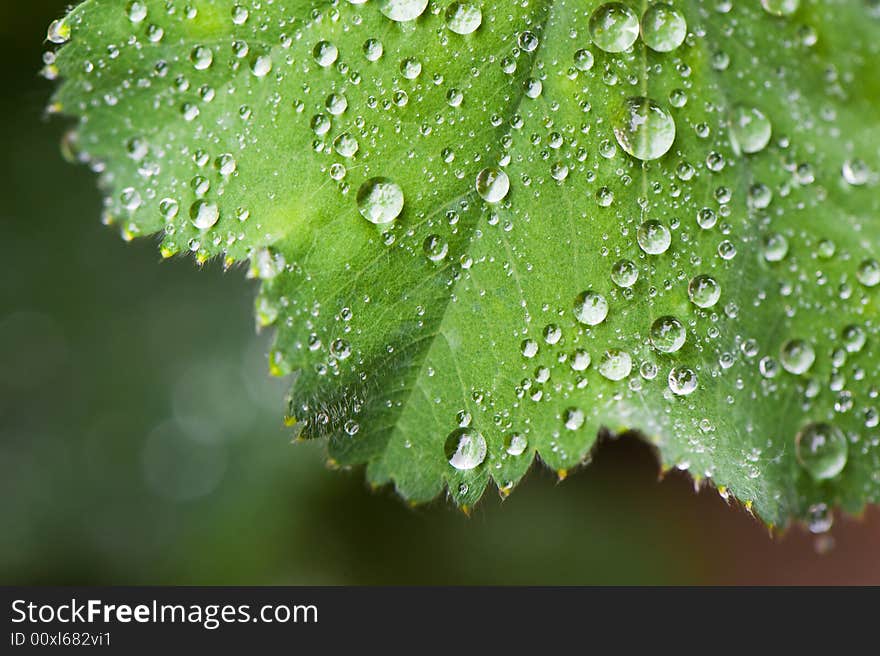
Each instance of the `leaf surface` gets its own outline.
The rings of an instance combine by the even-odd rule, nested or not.
[[[294,374],[289,415],[300,437],[328,437],[331,457],[342,466],[366,463],[371,483],[391,483],[412,502],[428,501],[445,489],[463,507],[475,503],[491,482],[507,494],[537,457],[561,473],[586,462],[601,429],[639,431],[657,446],[664,466],[686,469],[751,507],[770,525],[808,517],[820,528],[833,504],[854,512],[880,495],[880,322],[880,195],[880,74],[880,8],[872,1],[780,2],[677,1],[669,5],[560,0],[500,2],[241,0],[87,0],[49,31],[55,42],[69,39],[48,62],[46,73],[63,77],[52,108],[79,119],[69,142],[77,157],[95,167],[107,192],[105,218],[128,238],[161,232],[163,254],[242,261],[263,282],[255,305],[259,324],[277,330],[269,367],[276,375]]]

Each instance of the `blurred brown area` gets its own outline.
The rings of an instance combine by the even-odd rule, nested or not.
[[[660,481],[652,450],[629,438],[603,442],[592,463],[558,484],[553,474],[538,465],[506,502],[490,493],[468,519],[442,500],[410,510],[390,489],[369,491],[360,472],[328,471],[321,444],[291,445],[281,423],[284,382],[269,380],[265,359],[268,336],[255,336],[252,315],[253,286],[238,270],[223,274],[214,264],[200,271],[188,260],[160,261],[152,238],[126,244],[99,223],[100,198],[91,173],[63,162],[58,145],[66,124],[42,116],[52,85],[38,77],[45,28],[66,3],[45,0],[0,5],[0,60],[4,65],[0,117],[5,152],[0,167],[3,283],[0,296],[0,583],[77,584],[880,584],[880,513],[873,508],[860,519],[840,518],[817,554],[816,538],[797,526],[776,539],[743,509],[725,504],[712,489],[695,494],[689,477],[677,471]]]

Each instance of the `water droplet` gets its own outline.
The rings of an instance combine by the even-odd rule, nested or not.
[[[430,235],[423,241],[423,251],[428,259],[434,262],[439,262],[444,259],[448,252],[448,244],[444,239],[437,235]]]
[[[508,176],[503,170],[496,168],[490,167],[482,169],[477,176],[475,186],[476,190],[483,199],[489,203],[497,203],[504,199],[508,194],[510,185]]]
[[[127,5],[127,16],[132,23],[140,23],[146,18],[148,11],[146,4],[141,0],[134,0]]]
[[[190,60],[196,70],[204,70],[210,67],[213,61],[213,53],[211,49],[202,45],[194,47],[190,54]]]
[[[577,408],[567,408],[564,413],[563,419],[565,427],[569,430],[579,430],[583,425],[585,420],[585,416],[583,411]]]
[[[618,2],[601,4],[591,15],[589,23],[589,31],[593,42],[598,48],[610,53],[615,53],[624,51],[631,47],[637,39],[639,34],[639,22],[637,14],[625,4]]]
[[[334,149],[340,156],[348,158],[353,157],[359,148],[359,144],[356,138],[346,131],[335,138],[334,143]]]
[[[363,51],[365,58],[369,61],[374,62],[381,58],[384,51],[384,47],[380,40],[372,38],[365,40],[363,47]]]
[[[458,428],[449,434],[446,440],[445,447],[446,456],[450,465],[458,470],[464,471],[473,469],[484,462],[487,452],[487,446],[485,438],[477,431],[471,428]]]
[[[482,21],[482,12],[478,3],[466,1],[457,1],[451,3],[447,8],[445,15],[447,25],[450,30],[458,34],[463,35],[471,34],[479,28]]]
[[[682,13],[670,5],[663,3],[651,5],[644,13],[641,20],[641,32],[643,40],[648,47],[659,52],[669,52],[679,47],[683,42],[687,33],[687,23]]]
[[[793,14],[798,8],[801,0],[761,0],[761,4],[765,11],[775,16],[787,16]]]
[[[857,270],[856,275],[859,282],[866,287],[874,287],[880,284],[880,262],[874,259],[867,259],[862,262]]]
[[[642,223],[639,227],[637,233],[637,240],[640,247],[645,253],[652,255],[658,255],[664,253],[669,247],[671,243],[671,232],[663,225],[655,220],[649,220]]]
[[[598,370],[601,375],[607,379],[613,381],[618,381],[628,377],[632,369],[632,358],[628,352],[616,349],[606,350],[601,359],[598,366]]]
[[[591,365],[591,357],[589,353],[581,348],[573,352],[571,356],[570,365],[573,371],[584,371]]]
[[[643,97],[633,97],[626,100],[615,124],[614,133],[617,141],[628,154],[641,160],[652,160],[660,157],[669,151],[675,138],[676,130],[675,123],[670,113],[653,100]]]
[[[769,143],[772,132],[772,127],[769,119],[758,109],[739,105],[733,109],[730,120],[730,132],[731,145],[736,153],[756,153],[764,149]]]
[[[697,375],[692,369],[685,367],[675,367],[670,372],[668,376],[668,384],[669,388],[675,395],[684,396],[691,394],[697,389],[698,383]]]
[[[698,275],[691,280],[688,286],[688,294],[690,299],[693,304],[701,308],[709,308],[713,306],[718,302],[721,292],[720,286],[715,279],[707,275]]]
[[[780,354],[780,360],[784,369],[790,373],[797,375],[801,375],[807,372],[811,367],[815,361],[815,353],[813,348],[807,341],[797,339],[787,341],[782,347]]]
[[[537,342],[530,339],[525,339],[521,344],[521,352],[523,356],[530,359],[535,357],[539,350],[539,346]]]
[[[260,55],[255,57],[251,63],[251,71],[254,76],[259,77],[265,77],[272,70],[272,61],[270,55]]]
[[[315,60],[320,67],[328,67],[335,63],[338,57],[338,50],[335,45],[327,41],[320,41],[315,46],[312,53]]]
[[[210,228],[217,223],[219,216],[219,209],[216,204],[203,200],[197,200],[190,208],[190,216],[192,224],[198,229],[203,230]]]
[[[650,337],[652,345],[659,351],[665,353],[671,353],[680,350],[686,341],[686,330],[682,323],[676,318],[672,316],[663,316],[653,322],[650,329]]]
[[[837,476],[845,467],[848,455],[848,443],[844,434],[836,427],[830,424],[821,422],[808,424],[796,435],[796,455],[797,459],[807,472],[817,481],[826,480]]]
[[[870,175],[870,171],[867,164],[862,159],[847,159],[842,166],[842,176],[847,183],[854,186],[858,186],[863,185],[868,182]]]
[[[867,335],[865,329],[858,325],[849,325],[842,330],[842,337],[846,351],[850,353],[856,353],[861,351],[867,340]]]
[[[56,44],[62,44],[68,41],[71,35],[71,27],[61,19],[53,21],[49,26],[47,33],[47,40]]]
[[[359,188],[356,199],[358,209],[362,216],[374,224],[385,224],[395,220],[400,214],[403,208],[404,202],[403,192],[399,185],[387,178],[381,177],[375,177],[367,180]]]
[[[239,4],[237,4],[232,7],[231,14],[232,20],[235,25],[242,25],[246,23],[249,17],[249,12],[247,8]]]
[[[380,12],[393,21],[400,22],[410,21],[416,19],[424,12],[427,7],[429,0],[380,0],[378,4]]]
[[[770,233],[764,238],[763,247],[763,254],[765,259],[769,262],[777,262],[781,261],[786,257],[789,248],[787,239],[784,235],[777,233]]]
[[[583,324],[593,326],[602,323],[608,315],[609,309],[608,303],[604,296],[592,291],[586,291],[577,296],[574,307],[574,311],[577,321]]]
[[[527,438],[522,433],[509,433],[504,439],[505,452],[512,456],[518,456],[525,452],[528,445]]]
[[[637,266],[630,260],[623,259],[618,261],[612,266],[611,273],[612,281],[618,286],[624,288],[632,287],[637,281],[639,276],[639,272]]]
[[[591,69],[594,63],[594,56],[588,49],[580,49],[574,53],[574,64],[577,69],[581,71],[587,71]]]

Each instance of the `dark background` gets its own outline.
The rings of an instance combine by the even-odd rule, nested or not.
[[[0,2],[0,133],[3,153],[0,162],[0,529],[0,584],[339,584],[474,583],[503,584],[880,583],[880,512],[872,510],[862,519],[838,519],[831,538],[819,542],[799,527],[775,540],[743,510],[725,505],[711,489],[695,495],[688,477],[675,473],[659,483],[656,460],[648,449],[629,437],[601,445],[594,464],[558,485],[550,472],[537,467],[505,503],[490,493],[468,519],[442,500],[412,511],[388,489],[369,491],[361,471],[334,472],[325,467],[322,444],[291,445],[281,422],[285,382],[268,378],[265,356],[268,335],[256,336],[251,312],[255,286],[238,270],[224,273],[214,264],[199,272],[190,261],[161,262],[155,240],[148,238],[127,244],[99,222],[100,196],[90,172],[63,162],[59,147],[65,121],[43,117],[52,85],[38,76],[46,26],[63,12],[65,1]]]

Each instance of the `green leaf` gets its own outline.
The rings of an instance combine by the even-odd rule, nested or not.
[[[88,0],[49,31],[56,42],[69,38],[45,72],[63,77],[52,109],[79,118],[69,143],[78,158],[94,166],[107,193],[105,218],[128,238],[162,232],[162,253],[244,262],[262,282],[256,305],[258,322],[278,331],[269,366],[279,376],[295,372],[289,417],[300,437],[328,437],[331,457],[342,466],[366,463],[370,482],[393,485],[412,502],[428,501],[445,489],[463,507],[475,503],[491,482],[506,495],[537,457],[561,473],[586,462],[601,430],[637,430],[657,446],[664,467],[678,467],[743,502],[769,524],[810,517],[819,531],[834,504],[854,512],[880,496],[880,321],[880,193],[880,10],[875,0],[674,1],[675,8],[638,2],[604,5],[594,0],[506,2],[239,0]]]

